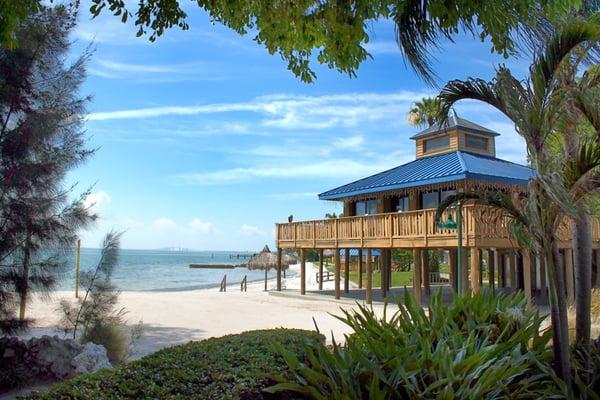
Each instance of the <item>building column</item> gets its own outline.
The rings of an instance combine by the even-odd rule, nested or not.
[[[319,279],[318,288],[320,291],[323,290],[323,279],[324,259],[324,251],[323,249],[319,249]]]
[[[423,271],[421,279],[422,279],[423,286],[427,294],[430,295],[430,279],[429,256],[429,249],[423,249],[421,253],[422,255],[422,271]]]
[[[509,255],[508,253],[509,261],[509,276],[510,286],[513,292],[518,291],[517,280],[516,254],[514,250],[510,250]]]
[[[490,289],[494,294],[496,285],[495,282],[495,278],[497,266],[499,263],[498,251],[495,248],[494,250],[488,249],[488,283]]]
[[[340,262],[339,249],[335,247],[334,252],[334,275],[335,283],[334,281],[335,289],[335,299],[339,299],[340,297],[340,281],[341,269]]]
[[[282,268],[282,250],[281,248],[277,248],[277,268],[276,283],[276,287],[277,291],[281,291],[282,287],[282,278],[281,274]]]
[[[565,280],[567,291],[567,298],[569,304],[573,304],[574,300],[574,280],[573,257],[573,251],[570,247],[564,250],[564,256],[565,260],[564,264],[565,268]]]
[[[529,305],[532,305],[533,296],[532,293],[532,262],[531,253],[526,250],[522,252],[523,268],[523,284],[525,296]]]
[[[372,271],[371,249],[367,248],[366,251],[366,271],[367,275],[366,280],[366,300],[367,304],[372,304],[372,277],[373,269]]]
[[[471,248],[470,252],[471,254],[471,278],[472,292],[477,294],[480,290],[480,275],[481,257],[480,248]]]
[[[498,263],[496,266],[498,281],[498,287],[501,288],[505,287],[505,265],[506,263],[504,253],[500,251],[497,248],[496,252],[498,253]]]
[[[380,249],[381,259],[380,275],[381,277],[380,287],[383,299],[387,297],[387,289],[388,285],[387,280],[388,275],[387,271],[388,261],[389,258],[386,249]]]
[[[462,272],[461,270],[463,287],[462,294],[463,294],[467,293],[470,289],[469,288],[469,253],[468,248],[463,248],[462,261]]]
[[[596,249],[595,254],[596,273],[595,284],[593,284],[593,286],[598,287],[600,287],[600,249]]]
[[[363,271],[363,250],[364,249],[361,248],[357,249],[358,271],[358,283],[359,289],[362,289],[363,285],[362,279]]]
[[[541,304],[546,304],[548,300],[547,291],[547,277],[545,263],[545,259],[542,257],[535,257],[539,265],[540,287],[540,298]]]
[[[417,304],[421,305],[421,280],[422,264],[422,260],[421,256],[422,250],[417,248],[413,249],[413,264],[414,268],[413,279],[413,294],[417,303]]]
[[[457,274],[457,250],[455,249],[450,249],[449,252],[449,272],[450,280],[449,278],[451,288],[455,293],[457,290],[457,278],[456,280]]]
[[[349,283],[350,267],[349,269],[350,261],[350,249],[345,248],[347,249],[344,249],[344,292],[347,293],[349,292]]]
[[[301,279],[300,285],[301,283],[300,290],[303,296],[306,292],[306,258],[305,249],[301,249],[301,267],[300,271]]]

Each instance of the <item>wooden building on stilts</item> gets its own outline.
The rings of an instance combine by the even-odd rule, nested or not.
[[[343,289],[348,292],[349,260],[350,249],[358,252],[359,271],[366,272],[364,283],[366,300],[369,304],[373,298],[372,275],[372,250],[377,249],[381,255],[381,288],[384,298],[390,289],[391,263],[391,249],[409,249],[413,256],[413,292],[420,301],[423,288],[429,288],[430,276],[427,250],[436,249],[447,251],[449,267],[449,284],[456,287],[457,271],[462,270],[466,290],[479,291],[482,284],[482,264],[486,266],[488,285],[523,291],[530,300],[535,293],[546,294],[546,278],[543,262],[518,246],[510,231],[508,219],[501,212],[485,206],[468,203],[462,206],[463,268],[457,268],[458,230],[440,229],[435,218],[437,207],[446,196],[462,191],[499,190],[517,195],[526,191],[526,186],[535,171],[528,167],[497,158],[495,140],[498,133],[454,115],[442,126],[435,124],[412,137],[416,145],[416,159],[403,165],[327,191],[318,196],[322,200],[343,202],[343,217],[328,219],[276,224],[276,245],[280,257],[283,249],[299,249],[301,256],[301,280],[305,280],[305,249],[319,249],[322,261],[324,249],[334,249],[335,297],[340,298]],[[560,247],[563,255],[568,299],[574,299],[573,255],[570,224],[566,223],[560,229]],[[600,221],[595,217],[592,222],[594,254],[594,283],[600,284],[600,274],[597,266],[600,262]],[[340,251],[346,255],[344,263],[345,279],[341,282],[342,269]],[[281,290],[281,273],[278,269],[277,288]],[[306,294],[305,284],[301,284],[301,293]]]

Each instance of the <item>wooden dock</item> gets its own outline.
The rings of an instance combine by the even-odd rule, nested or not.
[[[189,268],[200,269],[233,269],[239,267],[243,267],[246,265],[242,264],[236,264],[238,265],[230,264],[201,264],[193,263],[189,265]]]

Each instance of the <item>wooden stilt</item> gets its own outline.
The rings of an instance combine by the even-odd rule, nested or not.
[[[417,304],[421,304],[422,297],[421,290],[421,281],[422,263],[422,259],[421,254],[423,250],[415,248],[413,251],[413,294]]]
[[[528,251],[522,251],[523,269],[523,284],[525,296],[527,300],[529,305],[531,305],[533,300],[532,291],[532,262],[531,253]]]
[[[301,287],[300,287],[302,296],[303,295],[305,295],[306,291],[306,260],[305,249],[301,249],[301,269],[300,273],[301,277]]]
[[[319,279],[318,288],[319,290],[323,290],[323,275],[324,261],[323,257],[324,255],[324,251],[325,250],[321,249],[319,251]]]
[[[488,279],[490,290],[495,291],[496,285],[496,281],[495,274],[496,276],[496,271],[499,267],[499,256],[498,252],[495,248],[494,250],[489,250],[488,257]]]
[[[268,291],[267,283],[268,281],[268,270],[266,267],[264,270],[264,290],[265,292]]]
[[[596,274],[595,285],[593,286],[600,287],[600,249],[596,249],[595,253],[596,267]]]
[[[427,249],[423,249],[421,253],[422,259],[422,270],[423,272],[421,278],[425,291],[429,296],[430,294],[430,278],[429,255],[429,250]]]
[[[570,305],[574,302],[574,280],[573,257],[573,250],[569,248],[564,250],[564,254],[565,262],[564,261],[565,269],[565,281],[567,289],[567,298]]]
[[[470,248],[471,258],[470,256],[471,263],[471,281],[472,289],[473,293],[478,293],[480,290],[480,263],[481,259],[480,253],[480,249],[476,248]]]
[[[462,274],[463,290],[463,294],[468,292],[470,290],[469,287],[469,252],[467,248],[463,248],[462,267]]]
[[[334,250],[334,275],[335,283],[334,281],[335,289],[335,299],[339,299],[340,297],[340,281],[341,269],[340,262],[339,249],[337,248],[335,249]]]
[[[457,290],[457,281],[456,277],[457,269],[457,250],[455,249],[450,249],[449,252],[449,267],[450,285],[453,291],[456,292]]]
[[[517,283],[516,261],[516,255],[514,250],[511,250],[508,255],[509,261],[509,275],[510,287],[514,293],[518,288]]]
[[[277,268],[276,285],[277,291],[281,291],[282,287],[282,249],[278,247],[277,252]]]
[[[358,283],[359,289],[362,289],[363,285],[362,274],[363,276],[363,252],[362,248],[358,250],[358,256],[357,261],[358,259]]]
[[[371,253],[371,249],[366,249],[366,271],[367,275],[366,280],[366,300],[367,304],[372,304],[372,275],[373,269],[372,271]]]
[[[344,292],[347,293],[349,292],[349,283],[350,267],[349,269],[350,261],[350,250],[345,248],[344,253]]]
[[[498,283],[499,287],[506,287],[506,273],[505,275],[506,267],[506,259],[505,254],[504,252],[500,252],[497,250],[499,253],[499,262],[497,267],[498,271]]]

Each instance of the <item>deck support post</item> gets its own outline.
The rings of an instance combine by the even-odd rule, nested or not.
[[[509,275],[510,287],[513,293],[514,292],[518,290],[517,279],[516,257],[516,254],[514,250],[511,250],[509,254]]]
[[[523,269],[523,285],[525,296],[529,305],[532,305],[532,260],[531,253],[526,250],[522,251]]]
[[[350,249],[346,248],[344,251],[344,292],[347,293],[349,292],[349,284],[350,266],[349,268],[350,262]]]
[[[593,286],[600,287],[600,249],[596,249],[596,281],[594,285],[593,283]]]
[[[423,249],[422,252],[422,275],[421,279],[422,279],[423,286],[427,295],[430,295],[430,276],[429,249]]]
[[[480,292],[480,280],[481,254],[479,248],[473,247],[470,251],[471,255],[470,260],[471,258],[471,279],[472,291],[474,294]]]
[[[363,250],[364,249],[360,248],[357,250],[358,256],[357,255],[358,265],[358,283],[359,289],[362,289],[363,285],[362,277],[363,273]]]
[[[547,295],[547,279],[545,263],[545,259],[542,257],[537,257],[537,261],[539,264],[540,289],[540,300],[541,304],[546,304],[548,299]]]
[[[366,271],[367,275],[366,280],[366,303],[368,304],[372,304],[372,277],[373,269],[372,271],[371,249],[367,248],[366,251]]]
[[[323,249],[319,249],[319,272],[318,270],[319,275],[319,279],[318,288],[320,291],[323,290],[323,277],[324,257],[324,251]]]
[[[305,295],[306,291],[306,258],[305,249],[301,249],[301,268],[300,273],[301,277],[301,285],[300,287],[301,295]]]
[[[339,249],[335,247],[334,252],[334,277],[335,283],[334,281],[335,289],[335,299],[339,299],[340,297],[340,281],[341,269],[340,262]]]
[[[281,274],[282,270],[282,250],[281,248],[277,248],[277,270],[276,283],[276,287],[277,291],[281,291],[282,287],[282,278]]]
[[[564,256],[565,260],[564,264],[565,268],[565,281],[567,290],[567,294],[568,304],[573,304],[574,300],[574,280],[573,257],[573,250],[570,248],[566,248],[564,251]]]
[[[457,293],[457,257],[457,250],[455,249],[450,249],[449,252],[449,277],[450,285],[455,294],[456,293]]]
[[[497,249],[488,249],[488,284],[490,289],[494,294],[496,287],[496,271],[499,267],[499,255]]]
[[[466,293],[470,290],[469,287],[469,253],[468,248],[463,248],[462,261],[462,294]]]
[[[506,287],[506,257],[504,252],[499,252],[499,262],[497,267],[498,271],[498,286],[502,288]]]
[[[417,304],[421,305],[421,281],[422,263],[422,259],[421,254],[423,250],[416,248],[413,251],[413,294]]]

